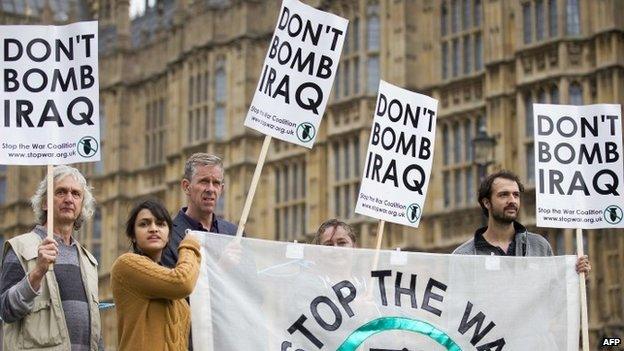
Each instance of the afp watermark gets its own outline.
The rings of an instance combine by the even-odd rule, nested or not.
[[[600,344],[600,348],[602,349],[617,350],[624,350],[622,347],[622,340],[621,338],[611,337],[604,337],[601,342]]]

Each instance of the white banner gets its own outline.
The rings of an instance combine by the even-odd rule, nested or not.
[[[64,26],[0,26],[0,164],[31,165],[62,164],[100,161],[98,57],[98,24],[94,21],[77,23]]]
[[[362,180],[355,212],[383,220],[418,228],[423,209],[433,161],[437,107],[438,101],[430,97],[400,88],[380,80],[379,91]]]
[[[295,0],[284,0],[278,18],[278,22],[265,59],[257,88],[245,121],[245,126],[284,141],[311,148],[314,143],[321,120],[327,104],[338,65],[348,24],[347,20],[333,14],[321,11]]]
[[[624,228],[623,214],[624,204],[624,175],[622,137],[622,117],[620,105],[608,104],[578,106],[564,105],[534,104],[534,126],[536,201],[536,223],[541,227],[594,229],[599,228]]]
[[[576,258],[572,256],[542,257],[454,256],[450,255],[381,251],[378,268],[372,269],[374,250],[317,246],[242,238],[243,260],[237,264],[226,259],[229,245],[235,245],[231,236],[197,233],[203,238],[201,271],[198,283],[191,297],[192,330],[194,350],[274,350],[278,351],[321,350],[461,350],[578,350],[579,330],[579,280],[574,268]]]

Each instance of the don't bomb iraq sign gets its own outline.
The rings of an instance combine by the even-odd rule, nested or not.
[[[0,85],[0,164],[30,165],[63,164],[100,160],[98,56],[98,22],[81,22],[65,26],[0,26],[0,66],[2,81]]]
[[[623,161],[621,105],[606,104],[579,106],[565,105],[534,104],[535,140],[536,216],[537,225],[543,227],[596,229],[601,228],[624,228],[624,165]]]
[[[362,181],[355,212],[383,220],[414,227],[418,227],[424,206],[433,160],[437,105],[438,101],[430,97],[400,88],[381,80]]]
[[[348,21],[335,15],[318,10],[295,0],[284,0],[278,18],[278,22],[263,65],[258,85],[245,122],[246,126],[278,139],[310,148],[313,146],[322,117],[326,107],[338,64],[347,28]]]

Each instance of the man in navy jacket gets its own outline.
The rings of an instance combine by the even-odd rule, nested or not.
[[[237,231],[237,226],[216,216],[214,211],[224,187],[224,174],[222,161],[219,157],[205,153],[194,153],[186,162],[181,186],[187,198],[187,206],[181,208],[173,221],[173,227],[170,240],[162,255],[161,262],[164,266],[174,268],[178,258],[178,246],[186,234],[186,230],[203,231],[231,235],[235,235]]]

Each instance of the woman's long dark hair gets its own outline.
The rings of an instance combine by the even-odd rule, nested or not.
[[[166,208],[159,199],[146,199],[136,204],[130,213],[126,225],[126,234],[131,242],[133,253],[143,254],[136,244],[136,235],[134,227],[137,218],[140,211],[144,209],[148,209],[157,220],[166,222],[169,229],[169,234],[168,239],[171,238],[172,230],[172,220]]]

